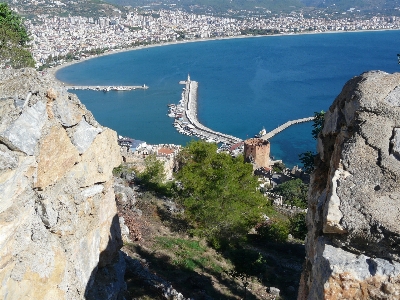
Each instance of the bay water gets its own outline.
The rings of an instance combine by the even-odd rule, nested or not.
[[[65,83],[79,85],[148,85],[150,89],[118,92],[74,91],[101,124],[116,130],[118,134],[145,141],[150,144],[169,143],[185,145],[191,138],[178,133],[172,125],[173,120],[167,116],[167,104],[180,101],[183,85],[178,84],[190,74],[191,79],[199,82],[198,115],[200,122],[212,129],[244,139],[251,137],[263,128],[269,131],[290,120],[312,116],[316,111],[327,110],[346,82],[353,77],[369,70],[382,70],[390,73],[399,71],[400,67],[397,63],[397,54],[400,50],[400,31],[371,31],[367,32],[356,32],[275,36],[217,40],[152,47],[95,58],[63,68],[56,73],[57,78]],[[315,151],[316,143],[311,136],[312,122],[292,126],[271,139],[271,155],[276,159],[282,159],[288,167],[299,164],[298,155],[308,150]]]

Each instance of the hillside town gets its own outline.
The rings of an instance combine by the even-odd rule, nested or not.
[[[400,18],[394,16],[390,17],[374,17],[363,19],[349,17],[337,19],[329,18],[305,18],[303,14],[294,12],[288,15],[278,15],[268,18],[249,17],[241,19],[218,17],[206,15],[198,15],[178,10],[151,10],[144,12],[139,12],[137,10],[129,13],[124,17],[101,17],[97,18],[77,16],[62,17],[45,15],[38,15],[33,19],[26,20],[26,24],[32,36],[32,50],[37,68],[46,63],[53,64],[62,64],[66,58],[73,59],[79,59],[101,52],[135,47],[141,45],[155,44],[188,40],[218,38],[244,36],[250,34],[285,34],[310,33],[364,30],[387,30],[400,28]]]

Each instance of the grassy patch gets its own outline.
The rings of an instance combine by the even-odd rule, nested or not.
[[[206,246],[202,246],[200,242],[196,240],[191,240],[178,238],[164,237],[156,237],[156,247],[164,250],[168,250],[171,256],[171,263],[175,266],[186,269],[192,271],[197,269],[201,270],[208,269],[218,273],[224,270],[217,262],[215,258],[208,253],[207,252],[208,248]]]

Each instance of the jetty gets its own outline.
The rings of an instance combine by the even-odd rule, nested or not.
[[[101,91],[105,92],[112,91],[129,91],[139,89],[148,89],[148,86],[144,84],[145,85],[139,86],[74,86],[76,85],[72,86],[67,85],[65,86],[67,89],[74,90],[86,90]]]
[[[174,127],[182,134],[192,136],[192,135],[209,142],[223,143],[232,145],[242,142],[242,139],[213,130],[203,125],[198,121],[197,114],[197,98],[198,82],[190,80],[190,76],[188,74],[188,80],[178,82],[185,85],[179,104],[169,104],[169,117],[175,118]],[[286,122],[273,130],[262,135],[261,131],[259,138],[266,140],[270,139],[277,134],[289,127],[296,124],[307,122],[314,120],[314,117],[306,117],[308,118],[303,118]]]
[[[209,142],[231,144],[235,144],[243,141],[239,138],[219,132],[213,130],[203,125],[198,121],[197,114],[197,100],[198,82],[190,80],[190,75],[186,81],[181,81],[180,84],[185,84],[185,88],[183,89],[181,101],[177,106],[170,106],[170,111],[173,110],[173,113],[170,112],[169,117],[175,117],[174,127],[181,133],[189,135],[192,135]]]
[[[261,139],[268,140],[285,129],[293,125],[301,123],[308,122],[314,120],[314,117],[306,117],[308,118],[303,118],[289,121],[283,124],[271,131],[262,136],[261,135]]]

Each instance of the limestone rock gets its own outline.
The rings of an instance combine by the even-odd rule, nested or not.
[[[383,259],[373,258],[363,255],[357,255],[328,244],[323,239],[319,239],[317,243],[317,255],[314,263],[313,278],[318,278],[312,286],[308,299],[358,299],[362,300],[377,299],[398,299],[400,295],[400,263],[387,261]]]
[[[316,169],[312,175],[308,197],[309,203],[307,215],[308,231],[306,247],[306,262],[301,281],[298,299],[398,299],[400,288],[400,185],[398,181],[400,177],[399,141],[400,115],[400,73],[390,74],[378,71],[363,74],[352,79],[347,83],[326,114],[324,127],[318,138],[319,161]]]
[[[62,125],[66,127],[70,127],[76,125],[82,120],[82,116],[84,112],[78,105],[78,104],[73,101],[66,91],[61,89],[62,90],[56,91],[57,95],[55,98],[54,103],[52,107],[53,111],[55,117],[59,119]]]
[[[33,157],[20,158],[18,167],[14,170],[12,170],[2,174],[0,177],[0,214],[6,210],[13,205],[14,202],[25,190],[30,188],[30,183],[32,179],[32,170],[36,167],[36,163]]]
[[[54,126],[46,136],[41,140],[38,161],[38,167],[36,187],[43,188],[55,182],[64,176],[76,163],[80,161],[79,153],[72,144],[65,130],[60,126]]]
[[[28,107],[15,122],[9,125],[7,129],[0,133],[0,141],[7,145],[14,150],[19,150],[29,155],[33,155],[37,144],[41,135],[41,130],[47,118],[46,105],[42,102],[38,102],[31,107]]]
[[[78,150],[80,154],[84,153],[90,146],[95,138],[102,130],[101,128],[97,128],[88,124],[85,120],[81,120],[78,125],[73,128],[72,141],[72,142]]]
[[[104,186],[102,185],[95,185],[88,188],[84,189],[81,191],[81,195],[86,198],[92,197],[97,194],[102,192],[104,188]]]
[[[81,162],[74,166],[68,174],[71,177],[77,178],[81,187],[87,187],[97,183],[99,183],[111,180],[113,168],[121,164],[122,160],[120,153],[120,149],[117,143],[117,136],[115,132],[109,129],[105,129],[102,133],[98,134],[90,146],[81,157]]]
[[[118,295],[124,288],[123,274],[125,261],[120,259],[121,239],[113,187],[112,170],[121,160],[115,132],[108,129],[99,134],[97,128],[102,128],[74,95],[68,93],[56,81],[31,69],[17,70],[0,70],[0,283],[0,299],[48,299],[84,299],[88,294],[101,295],[102,299],[117,299]],[[69,137],[72,127],[86,119],[86,126],[91,132],[93,138],[77,138],[88,149],[81,155]]]
[[[17,167],[18,163],[18,157],[14,152],[9,150],[5,145],[0,144],[0,171],[11,169],[15,169]]]
[[[400,159],[400,128],[395,128],[393,134],[393,139],[391,140],[392,146],[391,154],[393,154],[399,161]]]

